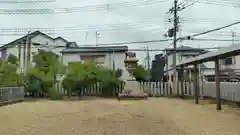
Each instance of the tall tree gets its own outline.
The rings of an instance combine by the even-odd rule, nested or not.
[[[57,75],[61,73],[64,73],[64,67],[58,60],[58,55],[50,51],[41,50],[39,49],[37,54],[33,56],[33,62],[36,64],[33,66],[29,65],[29,67],[27,73],[27,77],[26,75],[29,85],[28,83],[28,88],[30,91],[35,90],[33,91],[38,91],[40,90],[44,92],[44,93],[48,93],[55,88],[54,87],[54,86],[57,81]],[[30,87],[30,86],[34,86],[35,87]]]
[[[136,69],[133,71],[133,75],[136,79],[136,81],[147,81],[149,78],[149,72],[141,65],[137,65]]]

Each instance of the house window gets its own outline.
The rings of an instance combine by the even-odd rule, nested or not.
[[[81,60],[85,62],[90,61],[96,64],[104,64],[105,58],[105,56],[103,55],[81,55]]]
[[[99,64],[104,64],[105,58],[104,56],[95,56],[93,60],[94,63]]]
[[[235,57],[229,57],[225,59],[224,60],[224,64],[226,65],[230,65],[235,64]]]

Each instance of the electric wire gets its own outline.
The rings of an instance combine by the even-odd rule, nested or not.
[[[0,33],[3,32],[7,32],[5,33],[12,32],[22,32],[35,31],[37,30],[47,32],[65,31],[77,31],[81,30],[86,31],[100,31],[120,29],[132,27],[135,28],[141,28],[153,26],[157,26],[157,24],[163,22],[163,21],[159,19],[149,21],[149,20],[135,22],[129,23],[119,23],[115,24],[99,25],[84,25],[76,27],[71,27],[53,28],[4,28],[0,29]]]
[[[98,46],[103,46],[118,45],[127,45],[138,44],[153,43],[163,42],[172,41],[172,39],[160,39],[158,40],[153,40],[137,41],[121,42],[105,43],[98,44]],[[223,42],[224,41],[231,41],[233,40],[223,39],[199,39],[195,38],[197,39],[187,40],[190,41],[219,41]],[[86,47],[91,46],[93,47],[97,45],[95,44],[82,44],[77,46],[79,46]],[[7,48],[18,48],[18,46],[16,45],[22,45],[24,44],[13,44],[13,46]],[[57,48],[62,48],[66,46],[64,46],[51,46]],[[34,46],[31,48],[39,48],[39,46]],[[236,41],[240,41],[240,40],[234,40]],[[46,47],[46,45],[43,46]],[[6,44],[1,44],[4,45]]]
[[[240,4],[239,1],[232,1],[224,0],[226,1],[222,0],[221,2],[216,0],[202,0],[198,1],[198,3],[209,4],[213,5],[222,6],[236,8],[240,8]],[[191,2],[194,0],[185,0]]]
[[[67,49],[66,46],[62,46],[46,47],[45,45],[43,46],[33,46],[30,48],[45,49],[43,48],[48,49],[53,49],[60,48]],[[145,47],[144,49],[138,48],[137,48],[129,48],[128,51],[146,51]],[[201,49],[209,49],[207,50],[212,49],[216,49],[225,48],[223,47],[206,47],[204,48],[198,48]],[[149,51],[164,51],[167,49],[149,49]],[[18,46],[14,47],[9,47],[7,48],[24,48],[24,47],[20,45],[24,45],[22,44],[17,44],[15,45],[19,45],[19,47]],[[80,47],[96,47],[92,45],[80,45],[82,46],[77,46]],[[112,50],[110,49],[105,49],[97,48],[97,50]],[[104,46],[99,46],[102,47],[108,47],[106,46],[110,44],[104,44]],[[76,47],[75,49],[77,49]]]
[[[3,4],[30,4],[43,3],[56,2],[56,0],[20,0],[22,1],[16,0],[0,0],[0,3]]]
[[[145,6],[153,4],[157,4],[161,2],[165,2],[167,0],[139,0],[141,1],[138,0],[131,2],[122,2],[111,4],[94,5],[88,6],[77,7],[59,8],[44,8],[32,9],[28,8],[24,9],[0,9],[0,14],[38,14],[54,14],[71,13],[78,12],[103,11],[110,11],[114,9],[123,8],[135,7],[140,6]]]
[[[75,27],[70,27],[54,28],[48,27],[50,28],[4,28],[0,29],[0,33],[14,33],[21,32],[25,33],[29,31],[37,31],[35,30],[46,32],[66,31],[97,31],[95,30],[101,31],[105,31],[123,29],[131,27],[136,28],[145,28],[152,26],[158,26],[156,25],[162,22],[164,22],[160,19],[156,19],[152,20],[142,20],[137,22],[127,23],[108,24],[104,25],[86,25]],[[201,22],[206,22],[204,21],[211,23],[211,22],[214,23],[214,20],[202,19],[186,19],[189,20],[193,20],[193,22],[197,22],[200,24],[206,24]],[[216,20],[215,23],[220,22],[218,21],[222,22],[224,20]],[[240,21],[238,20],[231,20],[234,21]],[[167,23],[169,22],[163,21]],[[185,22],[184,20],[183,22]]]
[[[198,36],[204,35],[212,32],[218,31],[222,29],[230,27],[235,25],[240,24],[240,21],[238,21],[233,23],[232,23],[228,25],[223,26],[218,28],[213,29],[199,33],[188,36],[178,38],[178,40],[181,39],[192,38]]]
[[[190,3],[188,2],[183,1],[185,2],[185,3],[179,6],[178,7],[178,11],[181,11],[188,8],[192,6],[200,0],[192,0],[194,1]],[[180,8],[180,6],[181,6],[181,7]]]

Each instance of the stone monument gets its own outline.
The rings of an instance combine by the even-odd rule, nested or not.
[[[132,52],[126,52],[124,63],[125,63],[125,69],[122,70],[126,70],[128,71],[124,73],[128,73],[128,74],[124,76],[125,86],[123,91],[124,92],[119,95],[120,96],[133,97],[145,97],[143,98],[147,97],[147,95],[141,91],[140,84],[140,83],[136,81],[135,77],[133,76],[133,72],[136,68],[138,60],[136,58],[136,54]]]

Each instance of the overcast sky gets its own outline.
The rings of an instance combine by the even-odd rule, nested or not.
[[[122,7],[116,8],[112,7],[111,4],[122,2],[137,2],[134,0],[56,0],[56,2],[37,4],[26,4],[21,3],[15,4],[6,4],[0,3],[0,8],[5,9],[34,8],[62,8],[81,7],[93,5],[110,4],[109,10],[102,10],[94,11],[84,10],[85,8],[80,12],[76,12],[60,14],[36,15],[14,15],[0,14],[1,19],[0,23],[1,29],[6,28],[46,28],[57,29],[54,34],[49,35],[54,37],[61,36],[65,38],[69,41],[76,41],[79,45],[86,44],[96,44],[95,34],[95,30],[99,30],[100,34],[98,43],[103,43],[124,42],[149,40],[164,39],[164,34],[167,28],[169,28],[173,25],[167,22],[169,17],[165,14],[172,5],[174,0],[167,0],[153,4],[147,4],[143,6]],[[181,22],[182,29],[181,36],[197,33],[232,23],[237,20],[240,20],[240,8],[233,7],[234,4],[229,4],[231,0],[217,0],[217,4],[222,3],[228,4],[228,6],[219,6],[215,4],[204,4],[198,2],[179,13]],[[236,39],[240,39],[240,25],[229,28],[203,36],[196,38],[232,39],[231,35],[231,31],[236,31]],[[195,47],[229,46],[231,42],[185,41],[181,44]],[[142,48],[148,45],[150,49],[163,49],[169,46],[170,42],[159,42],[161,43],[133,44],[129,45],[129,48]],[[19,35],[6,36],[3,32],[0,32],[1,38],[0,44],[5,44],[21,36]],[[137,55],[142,60],[146,53],[142,52]],[[116,30],[101,31],[107,27]],[[70,27],[73,29],[66,32],[66,27]],[[232,0],[235,3],[240,3],[238,0]],[[159,52],[151,52],[152,56]],[[158,2],[162,0],[154,0]]]

